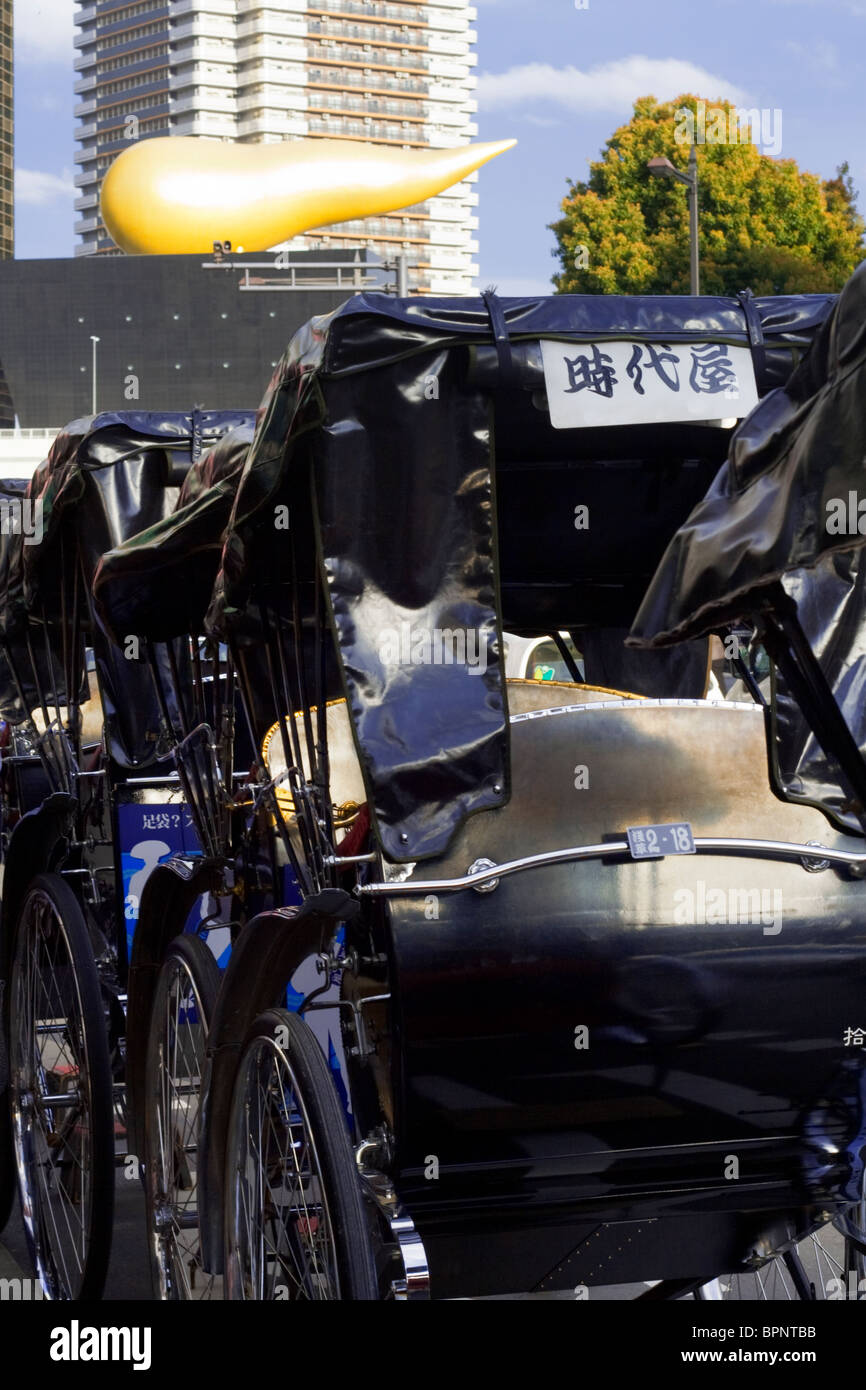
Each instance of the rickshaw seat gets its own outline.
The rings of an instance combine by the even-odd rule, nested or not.
[[[104,715],[102,703],[95,676],[92,672],[88,674],[89,686],[89,699],[80,705],[81,727],[81,742],[83,748],[101,744],[103,737]],[[39,734],[45,732],[45,721],[42,709],[38,707],[32,711],[32,720]],[[53,721],[58,718],[58,707],[49,705],[48,712]],[[60,717],[65,719],[66,707],[60,706]]]
[[[327,703],[327,724],[332,800],[335,807],[366,804],[367,794],[353,738],[345,698]],[[610,699],[643,699],[638,694],[570,682],[539,681],[526,678],[508,678],[507,683],[509,715],[521,715],[538,710],[570,705],[591,704]],[[286,769],[278,726],[274,725],[268,732],[263,743],[263,756],[271,777],[279,777]],[[283,811],[291,811],[292,801],[285,784],[277,784],[278,801]],[[303,724],[300,716],[295,714],[302,749],[305,749]]]

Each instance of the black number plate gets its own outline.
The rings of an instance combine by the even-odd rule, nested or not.
[[[686,823],[672,823],[627,828],[627,833],[630,852],[633,859],[643,859],[695,853],[694,839],[690,825]]]

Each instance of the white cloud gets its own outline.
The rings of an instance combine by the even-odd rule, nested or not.
[[[670,100],[682,94],[691,93],[711,99],[726,98],[739,104],[746,102],[746,93],[734,84],[690,62],[676,59],[652,59],[645,56],[635,55],[596,66],[586,72],[572,66],[557,68],[549,64],[532,63],[514,67],[501,74],[484,73],[479,77],[477,95],[482,111],[511,106],[529,100],[549,100],[576,112],[618,112],[641,96],[652,94],[662,101]]]
[[[47,172],[15,168],[15,197],[18,204],[43,205],[53,202],[59,198],[74,198],[77,192],[71,175],[66,171],[60,176]]]
[[[812,68],[829,72],[835,72],[838,68],[838,53],[834,44],[827,40],[821,40],[808,44],[792,40],[786,40],[783,45],[785,50],[793,56]]]
[[[16,62],[62,62],[71,68],[75,55],[73,40],[75,32],[74,23],[75,0],[17,0],[14,9],[14,33]]]

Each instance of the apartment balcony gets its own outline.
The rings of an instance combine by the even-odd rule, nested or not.
[[[227,120],[205,113],[200,113],[177,120],[177,127],[173,133],[177,135],[192,136],[202,139],[221,142],[227,140],[234,143],[237,130],[235,119]]]
[[[278,86],[304,87],[307,83],[307,75],[303,64],[299,62],[287,67],[277,63],[274,59],[264,59],[259,63],[248,66],[243,72],[238,74],[236,81],[238,91],[248,94],[252,89],[271,84]]]
[[[428,45],[428,36],[426,31],[409,28],[396,28],[385,25],[366,24],[314,18],[310,17],[307,26],[307,32],[311,36],[351,40],[367,44],[389,44],[412,50],[418,48],[426,49]]]
[[[208,0],[208,12],[233,21],[235,16],[236,9],[235,0]],[[201,0],[173,0],[171,13],[173,18],[187,14],[194,14],[201,9]]]
[[[428,46],[431,56],[438,55],[465,60],[469,50],[469,43],[464,39],[452,39],[441,33],[431,33]]]
[[[189,19],[180,24],[173,22],[168,31],[172,46],[192,40],[199,39],[227,46],[234,52],[236,35],[233,27],[217,28],[211,20],[200,15]]]
[[[75,200],[73,204],[75,211],[83,211],[91,208],[95,210],[98,206],[99,200],[98,194],[94,191],[93,193]]]
[[[468,55],[459,66],[445,57],[432,53],[428,59],[427,70],[431,78],[449,79],[459,82],[465,82],[468,76],[468,66],[472,55]]]
[[[329,119],[309,114],[308,131],[309,135],[367,141],[401,147],[406,146],[425,148],[431,143],[425,138],[425,128],[381,121],[336,117]]]
[[[171,69],[171,87],[173,92],[181,92],[193,87],[201,92],[206,91],[219,91],[225,100],[228,96],[233,100],[238,87],[234,72],[218,73],[208,71],[196,64],[185,65],[180,69]]]
[[[204,111],[215,112],[229,116],[234,120],[236,113],[236,100],[234,96],[222,98],[212,97],[204,97],[200,93],[196,95],[182,96],[171,95],[169,108],[172,116],[178,116],[191,111]]]
[[[77,96],[87,91],[94,90],[97,85],[97,75],[93,73],[75,83],[73,91]]]
[[[172,39],[170,59],[172,64],[194,61],[225,65],[234,70],[237,60],[234,42],[217,40],[203,36],[191,35],[181,41]]]
[[[430,89],[429,84],[421,78],[391,74],[387,72],[360,71],[353,69],[327,65],[319,67],[309,66],[306,70],[305,81],[311,86],[335,88],[341,90],[347,87],[359,87],[367,91],[378,93],[380,91],[412,94],[425,97]]]
[[[247,92],[237,97],[236,108],[239,116],[257,110],[277,108],[284,109],[290,101],[293,110],[306,111],[306,95],[295,83],[296,90],[290,93],[277,84],[269,84],[257,92]]]
[[[75,137],[78,142],[82,142],[94,138],[97,133],[97,123],[91,122],[78,128],[75,133]]]
[[[237,68],[240,75],[264,62],[292,63],[301,65],[306,62],[307,52],[306,42],[303,38],[295,37],[290,39],[276,40],[259,39],[243,48],[239,47],[237,57]]]
[[[326,62],[342,64],[356,64],[372,70],[378,67],[399,68],[406,72],[424,75],[433,70],[431,61],[427,54],[418,52],[405,56],[392,49],[377,48],[371,45],[361,47],[339,44],[335,42],[328,46],[311,40],[307,45],[306,54],[309,63]],[[457,71],[443,75],[461,75]]]
[[[73,115],[76,120],[93,115],[97,109],[97,103],[95,99],[90,99],[92,100],[76,105],[73,110]]]
[[[365,97],[318,91],[310,91],[306,97],[306,108],[312,113],[346,114],[354,116],[370,117],[382,120],[393,119],[405,120],[414,125],[428,123],[428,112],[425,104],[420,102],[402,101],[386,97]]]
[[[257,36],[291,36],[305,32],[306,24],[306,12],[295,14],[289,14],[265,16],[259,15],[238,21],[234,35],[238,41]]]
[[[345,15],[358,16],[366,20],[377,19],[397,21],[407,23],[425,24],[429,22],[430,11],[416,4],[388,3],[388,0],[309,0],[307,13],[329,13]]]
[[[269,134],[280,140],[289,135],[304,136],[307,132],[305,119],[292,113],[274,109],[268,109],[257,115],[251,115],[237,118],[237,136],[247,138],[252,137],[265,139]]]

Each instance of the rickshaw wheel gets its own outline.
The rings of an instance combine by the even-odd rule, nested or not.
[[[220,973],[212,952],[198,936],[180,935],[170,943],[158,979],[153,1002],[146,1060],[144,1120],[144,1180],[149,1252],[154,1293],[158,1299],[174,1301],[220,1298],[220,1280],[202,1270],[197,1214],[197,1159],[201,1084],[209,1026],[220,985]]]
[[[864,1258],[835,1222],[829,1222],[799,1242],[796,1247],[770,1260],[758,1269],[719,1276],[695,1296],[705,1299],[760,1301],[802,1300],[819,1301],[866,1297],[866,1286],[860,1287],[866,1273]],[[860,1203],[850,1215],[862,1238],[864,1205]]]
[[[229,1119],[225,1171],[225,1271],[227,1297],[237,1300],[371,1301],[379,1299],[371,1237],[345,1117],[323,1055],[310,1029],[297,1014],[274,1008],[258,1017],[246,1040],[234,1088]]]
[[[4,1229],[10,1216],[16,1193],[16,1173],[10,1109],[10,1093],[6,1089],[0,1098],[0,1232]]]
[[[845,1248],[846,1262],[848,1273],[848,1288],[849,1296],[854,1292],[858,1298],[866,1300],[866,1256],[846,1237]],[[866,1196],[864,1196],[849,1213],[849,1218],[862,1242],[866,1241]]]
[[[110,1249],[114,1199],[114,1149],[113,1090],[105,1016],[97,969],[84,917],[74,894],[60,876],[47,874],[35,878],[25,898],[14,932],[9,1005],[10,1096],[14,1144],[25,1227],[32,1260],[46,1296],[53,1300],[98,1299],[104,1284]]]

